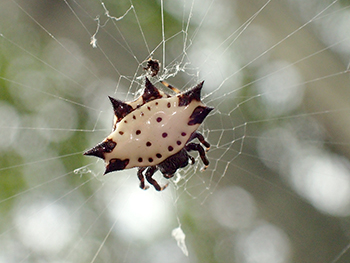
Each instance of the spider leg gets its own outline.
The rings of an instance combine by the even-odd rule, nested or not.
[[[155,166],[150,166],[146,171],[145,176],[148,182],[154,186],[157,191],[161,191],[165,189],[168,185],[167,183],[165,186],[161,187],[160,186],[156,180],[152,178],[153,174],[159,169]]]
[[[204,169],[206,169],[209,164],[209,162],[206,156],[205,152],[203,148],[200,144],[192,143],[190,143],[186,145],[185,148],[187,151],[198,151],[199,154],[202,161],[205,165]]]
[[[188,156],[191,162],[191,164],[192,166],[195,162],[195,158],[189,155]]]
[[[188,142],[191,141],[196,138],[207,148],[206,151],[208,151],[210,147],[210,144],[207,142],[202,134],[198,132],[194,132],[194,134],[193,132],[188,141]]]
[[[167,179],[169,179],[173,177],[175,175],[173,174],[163,174],[163,177]]]
[[[160,81],[163,85],[169,88],[175,92],[176,93],[180,93],[180,90],[174,87],[168,83],[164,81]]]
[[[140,181],[140,188],[144,190],[145,190],[149,188],[148,186],[145,186],[144,178],[143,173],[144,169],[145,171],[147,167],[139,167],[137,174],[138,177]]]

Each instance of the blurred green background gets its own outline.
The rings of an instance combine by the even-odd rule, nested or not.
[[[81,1],[1,0],[0,9],[0,262],[279,262],[349,262],[350,168],[350,113],[349,65],[350,59],[350,14],[348,1],[263,1],[259,0],[237,1],[103,1],[87,0]],[[208,153],[210,167],[201,173],[201,163],[183,169],[166,190],[160,193],[151,188],[147,192],[139,189],[135,169],[102,176],[105,167],[102,161],[82,156],[83,152],[109,135],[112,123],[112,111],[107,95],[123,100],[133,100],[142,86],[145,62],[150,56],[159,59],[162,64],[160,75],[151,80],[160,87],[158,80],[164,78],[181,90],[205,79],[204,102],[215,109],[200,129],[212,145]],[[179,225],[185,234],[188,257],[184,254],[171,234]],[[90,45],[92,35],[97,39],[97,49]]]

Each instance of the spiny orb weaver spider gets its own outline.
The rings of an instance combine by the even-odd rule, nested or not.
[[[205,106],[201,101],[200,95],[204,81],[187,91],[181,92],[164,81],[160,82],[177,94],[172,96],[157,89],[146,76],[145,83],[145,88],[142,95],[134,101],[125,102],[109,97],[114,110],[114,122],[111,134],[95,147],[85,152],[84,155],[91,155],[104,159],[106,166],[105,174],[114,171],[138,167],[137,175],[140,181],[140,188],[147,189],[144,178],[159,191],[164,190],[168,184],[162,187],[152,177],[158,169],[167,180],[173,177],[177,169],[187,166],[190,159],[192,165],[196,161],[187,152],[197,151],[206,168],[209,164],[205,151],[200,144],[191,142],[197,138],[208,150],[210,145],[197,130],[200,125],[213,108]]]

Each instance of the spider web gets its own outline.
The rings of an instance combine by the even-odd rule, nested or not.
[[[0,115],[0,142],[1,156],[0,177],[1,245],[0,262],[278,262],[348,262],[350,258],[349,227],[350,203],[349,126],[349,2],[345,1],[267,1],[113,1],[81,0],[44,2],[7,0],[0,3]],[[179,171],[165,191],[157,192],[152,188],[145,191],[139,189],[135,168],[102,176],[104,169],[103,161],[81,156],[84,151],[99,142],[109,134],[112,126],[112,110],[107,95],[129,102],[140,94],[147,73],[143,68],[151,57],[162,62],[158,76],[149,79],[159,88],[166,90],[158,81],[165,80],[181,90],[191,87],[204,79],[203,102],[216,109],[205,119],[199,130],[212,145],[207,155],[211,165],[205,170],[196,153],[196,162]],[[157,173],[154,177],[163,185],[168,182]]]

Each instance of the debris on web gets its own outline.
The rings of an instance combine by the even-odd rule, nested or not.
[[[187,247],[185,243],[185,240],[186,236],[181,227],[181,225],[178,225],[180,226],[172,230],[172,236],[177,242],[178,247],[181,249],[184,254],[184,255],[188,256],[188,252]]]
[[[129,8],[122,16],[118,17],[112,16],[109,14],[109,10],[108,10],[103,2],[101,2],[102,6],[105,11],[104,15],[108,18],[107,19],[104,24],[101,25],[100,21],[100,17],[98,15],[95,19],[96,22],[97,20],[97,27],[95,33],[91,36],[90,40],[90,44],[93,48],[97,48],[97,40],[96,36],[101,28],[105,26],[108,22],[110,20],[118,21],[123,19],[133,8],[134,10],[134,6],[132,4]]]
[[[74,170],[74,174],[80,174],[78,175],[83,176],[84,174],[88,174],[89,173],[93,174],[93,172],[88,168],[86,167],[88,166],[84,166],[79,168],[78,168]]]

